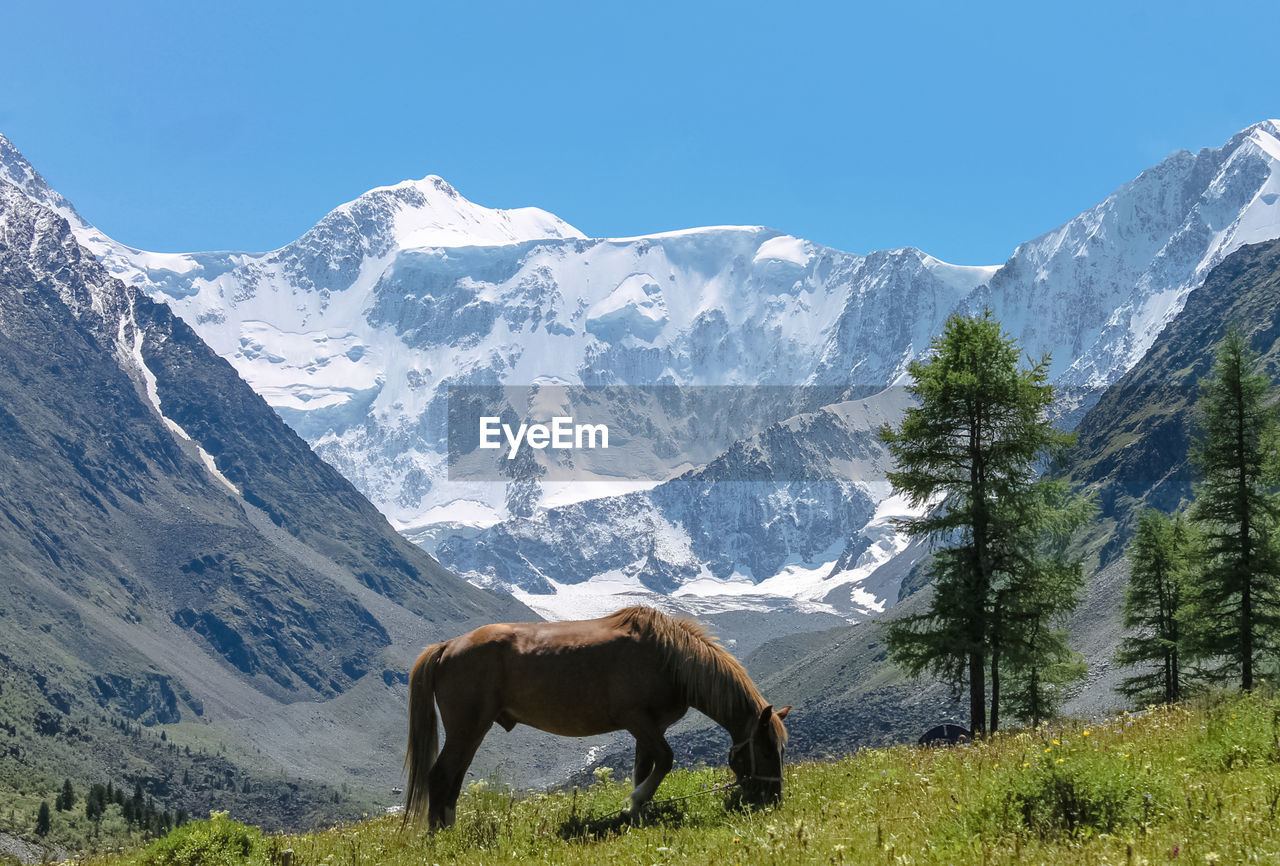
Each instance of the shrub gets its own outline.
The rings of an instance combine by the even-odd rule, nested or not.
[[[1024,772],[1008,776],[1004,784],[992,788],[977,809],[977,823],[985,829],[1008,832],[1025,831],[1044,839],[1066,836],[1086,836],[1107,833],[1150,819],[1156,798],[1150,790],[1141,790],[1121,763],[1097,754],[1073,754],[1055,751]]]
[[[208,820],[189,822],[148,846],[141,854],[141,861],[148,866],[240,866],[247,863],[265,863],[261,831],[231,820],[226,812],[213,812]]]
[[[1226,700],[1220,698],[1209,700],[1200,734],[1192,746],[1194,756],[1203,768],[1213,771],[1232,771],[1258,764],[1276,763],[1280,758],[1280,708],[1254,694]]]

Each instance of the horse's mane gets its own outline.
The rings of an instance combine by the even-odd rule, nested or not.
[[[653,639],[667,667],[683,691],[687,703],[719,721],[745,709],[760,712],[767,704],[742,665],[709,634],[705,626],[689,618],[670,616],[647,606],[632,606],[618,611],[604,618],[611,625],[629,628]]]

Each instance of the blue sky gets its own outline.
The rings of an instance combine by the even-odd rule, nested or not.
[[[1280,114],[1280,3],[1040,4],[661,3],[473,2],[461,3],[7,3],[0,69],[0,129],[91,222],[125,243],[153,250],[270,249],[296,238],[329,209],[373,186],[439,173],[476,202],[492,206],[539,205],[594,236],[622,236],[712,224],[765,224],[854,253],[911,244],[957,264],[1001,263],[1015,245],[1073,216],[1175,149],[1216,146],[1250,123]]]

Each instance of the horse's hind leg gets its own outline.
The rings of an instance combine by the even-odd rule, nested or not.
[[[456,806],[467,770],[483,738],[483,728],[480,733],[463,737],[455,735],[447,736],[443,747],[430,775],[430,824],[432,828],[452,826],[456,817]]]
[[[629,815],[638,815],[640,810],[650,801],[659,786],[672,767],[674,759],[673,751],[665,739],[663,731],[655,726],[643,725],[628,730],[637,739],[636,785],[630,797],[630,804],[623,812]],[[650,768],[642,780],[639,775],[642,770],[642,762]]]
[[[453,825],[456,813],[456,805],[466,773],[485,734],[491,726],[497,713],[490,695],[452,688],[447,684],[444,690],[437,688],[441,719],[445,734],[442,748],[429,776],[429,826],[433,829]]]

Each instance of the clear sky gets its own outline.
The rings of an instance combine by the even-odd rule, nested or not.
[[[623,236],[714,224],[764,224],[854,253],[909,244],[963,265],[1002,262],[1016,245],[1066,220],[1175,149],[1217,146],[1247,124],[1280,114],[1280,3],[937,3],[460,2],[454,3],[18,2],[0,15],[0,128],[85,216],[121,242],[151,250],[270,249],[295,239],[328,210],[374,186],[437,173],[482,205],[544,207],[593,236]]]

